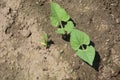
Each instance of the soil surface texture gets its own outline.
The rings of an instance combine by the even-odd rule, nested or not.
[[[55,33],[56,29],[50,24],[50,5],[49,0],[0,0],[0,80],[120,80],[120,0],[54,0],[58,3],[68,12],[71,17],[71,20],[73,20],[77,29],[83,31],[89,35],[91,39],[91,45],[95,47],[96,53],[93,66],[91,66],[86,63],[77,56],[76,57],[75,51],[71,48],[70,43],[70,42],[63,39],[61,35]],[[49,36],[49,41],[50,45],[48,49],[40,43],[43,33],[47,33]]]

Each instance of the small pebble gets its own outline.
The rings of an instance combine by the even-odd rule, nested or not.
[[[77,54],[74,54],[74,57],[77,57]]]
[[[116,18],[116,23],[118,23],[119,25],[120,21],[120,18],[118,18],[117,20]]]
[[[39,2],[36,2],[36,4],[39,4]]]
[[[60,54],[63,54],[64,52],[64,50],[60,50]]]

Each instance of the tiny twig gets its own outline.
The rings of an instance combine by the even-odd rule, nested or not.
[[[83,50],[86,49],[82,46],[84,45],[81,46]]]
[[[60,20],[60,24],[61,28],[64,28],[61,21]]]

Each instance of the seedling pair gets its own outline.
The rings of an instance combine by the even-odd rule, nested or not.
[[[70,42],[72,49],[73,49],[75,50],[77,55],[83,60],[88,63],[88,64],[93,65],[93,61],[95,56],[95,50],[92,46],[88,45],[90,44],[90,40],[89,36],[85,33],[75,28],[73,23],[74,22],[70,21],[70,17],[64,9],[58,4],[52,1],[50,1],[51,3],[50,2],[51,8],[51,12],[50,19],[52,26],[56,27],[57,29],[56,31],[58,34],[67,35],[65,34],[70,35]],[[63,22],[67,23],[64,25],[61,23]]]

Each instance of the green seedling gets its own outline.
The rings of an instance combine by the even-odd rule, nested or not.
[[[41,44],[45,46],[46,47],[48,47],[48,35],[45,33],[43,33],[41,40]]]
[[[50,1],[51,3],[50,2],[51,8],[51,12],[50,19],[52,26],[56,27],[57,28],[56,32],[59,34],[66,35],[64,34],[69,34],[70,36],[70,42],[72,49],[73,49],[75,50],[77,55],[83,60],[88,63],[88,64],[93,65],[93,63],[95,55],[95,50],[92,46],[88,45],[90,44],[90,40],[89,36],[85,33],[81,31],[76,29],[74,26],[73,22],[68,20],[70,20],[70,17],[66,11],[58,4],[52,1]],[[61,23],[63,22],[67,23],[64,25]],[[84,46],[85,44],[85,48]]]

